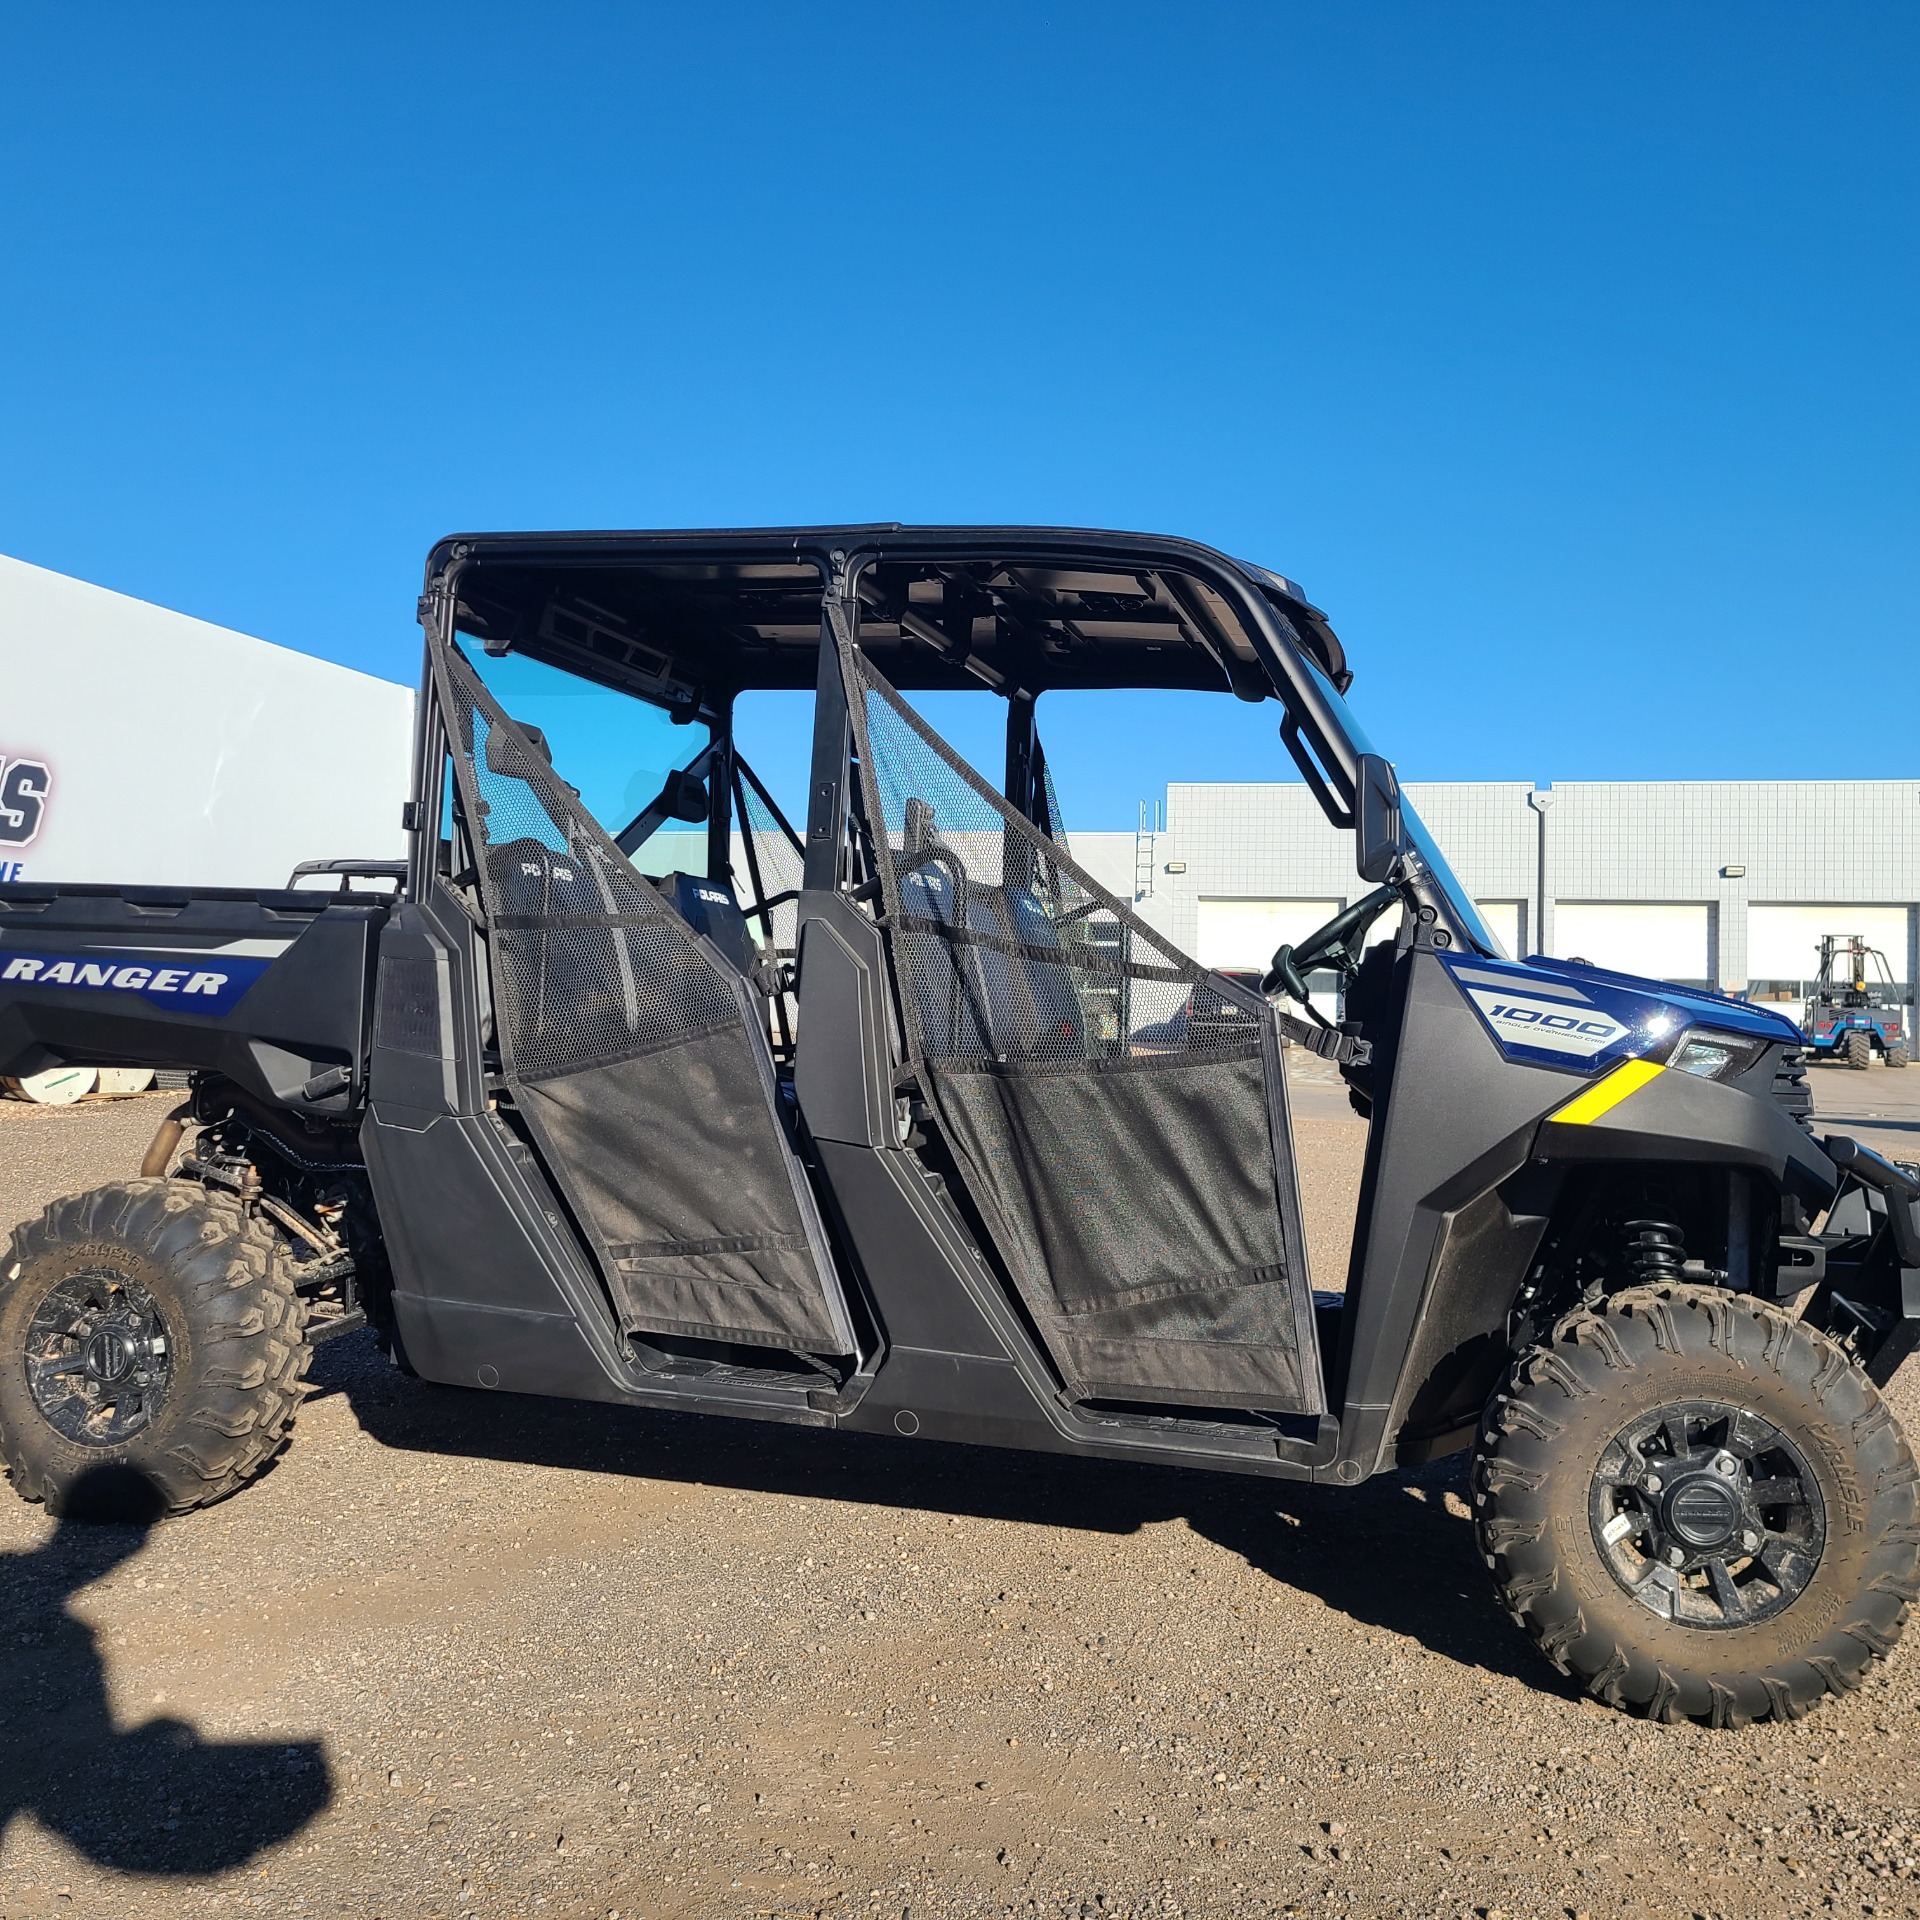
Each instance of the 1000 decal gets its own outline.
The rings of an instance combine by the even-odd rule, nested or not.
[[[1590,1005],[1573,1006],[1478,989],[1469,989],[1470,997],[1498,1036],[1514,1044],[1587,1059],[1628,1036],[1632,1029]]]

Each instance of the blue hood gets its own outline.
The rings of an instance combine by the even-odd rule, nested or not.
[[[1802,1044],[1800,1029],[1781,1015],[1710,991],[1685,988],[1540,955],[1521,963],[1444,954],[1441,961],[1501,1049],[1516,1059],[1582,1074],[1600,1071],[1666,1044],[1685,1027],[1701,1026],[1775,1043]]]

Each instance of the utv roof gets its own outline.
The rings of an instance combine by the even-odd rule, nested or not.
[[[1231,689],[1248,700],[1266,697],[1288,643],[1306,653],[1342,689],[1349,680],[1343,649],[1320,611],[1285,577],[1185,539],[1133,533],[1027,527],[914,527],[882,524],[802,528],[621,532],[458,534],[438,543],[428,561],[428,588],[456,595],[456,626],[494,651],[521,651],[595,678],[656,689],[672,684],[710,698],[741,688],[813,686],[822,626],[822,587],[842,568],[857,592],[860,641],[893,684],[910,690],[988,685],[1022,689],[1123,687]]]

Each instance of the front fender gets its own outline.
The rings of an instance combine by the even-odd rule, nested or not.
[[[1538,1131],[1534,1157],[1553,1162],[1625,1161],[1705,1164],[1745,1168],[1760,1173],[1816,1210],[1827,1205],[1838,1189],[1840,1172],[1803,1127],[1770,1098],[1642,1060],[1627,1061],[1545,1117]]]

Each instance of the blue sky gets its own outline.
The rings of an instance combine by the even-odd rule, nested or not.
[[[1301,579],[1349,644],[1368,728],[1410,779],[1914,775],[1917,196],[1920,17],[1909,5],[1198,4],[1170,6],[10,8],[0,22],[0,550],[397,679],[413,677],[419,564],[434,537],[459,528],[968,519],[1142,526],[1196,535]],[[1122,827],[1163,780],[1280,774],[1269,712],[1148,700],[1054,720],[1050,741],[1072,825]]]

